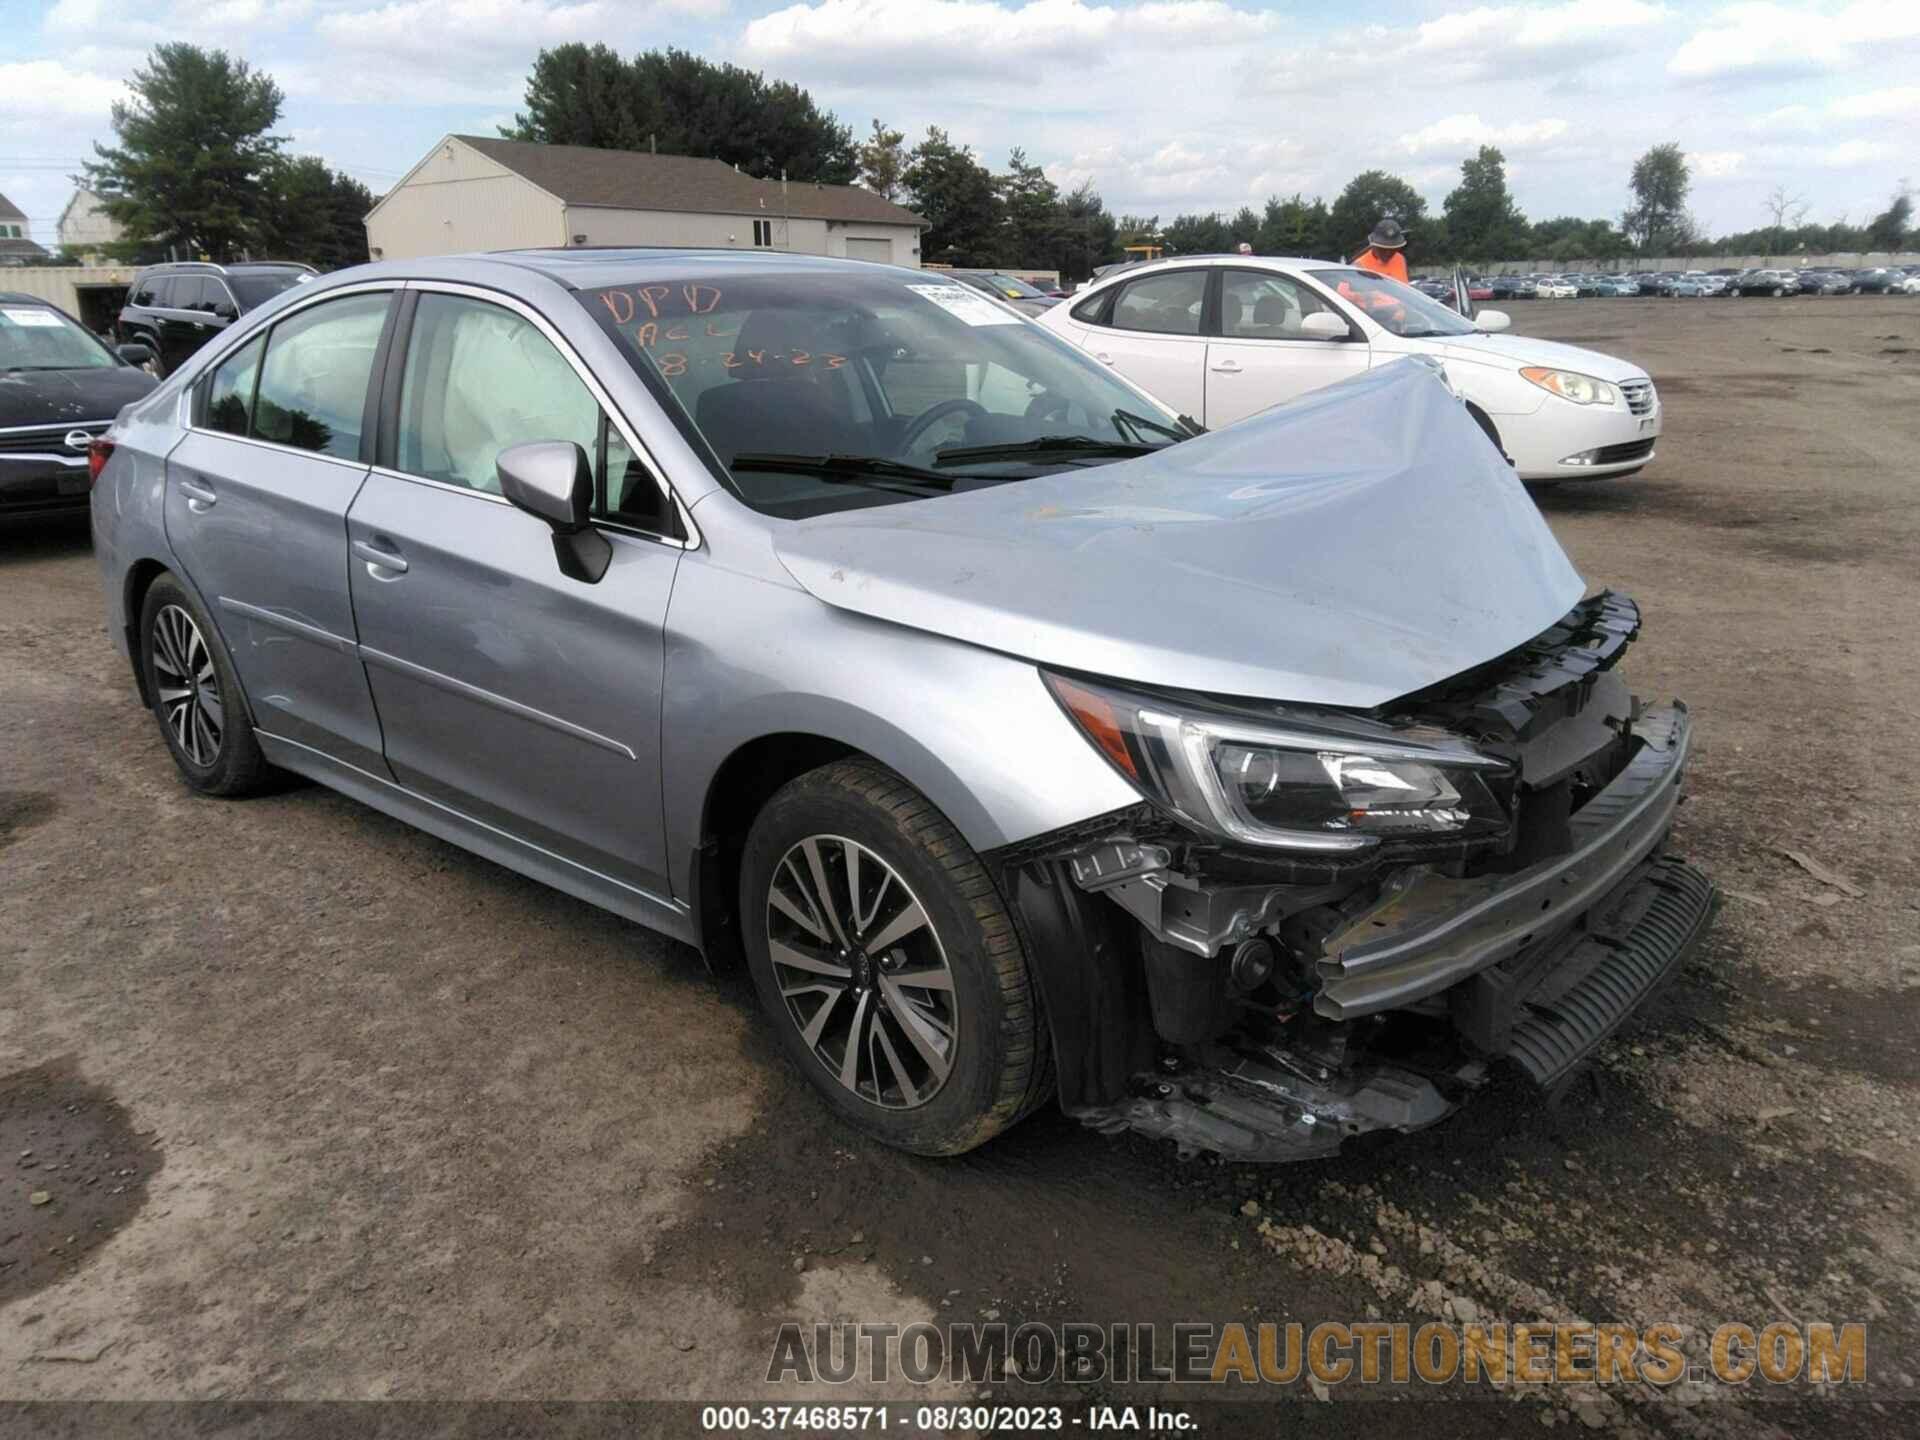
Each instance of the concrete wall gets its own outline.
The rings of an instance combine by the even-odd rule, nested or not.
[[[0,290],[29,294],[50,301],[83,321],[96,331],[104,331],[118,313],[126,290],[138,266],[84,266],[80,267],[11,267],[0,270]]]
[[[377,205],[366,221],[370,256],[376,259],[404,259],[430,255],[524,247],[552,246],[568,244],[563,208],[558,200],[457,140],[437,147]]]

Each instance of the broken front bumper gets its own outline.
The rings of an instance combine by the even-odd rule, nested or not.
[[[1212,1040],[1161,1047],[1156,1065],[1132,1067],[1123,1094],[1083,1095],[1067,1108],[1096,1129],[1130,1129],[1245,1160],[1311,1159],[1368,1130],[1416,1130],[1449,1114],[1503,1060],[1543,1089],[1556,1087],[1674,975],[1710,922],[1716,895],[1705,875],[1663,851],[1680,798],[1690,739],[1688,711],[1677,702],[1613,722],[1630,731],[1635,748],[1611,779],[1569,816],[1569,848],[1517,870],[1461,876],[1457,866],[1410,864],[1390,875],[1364,907],[1350,909],[1309,948],[1292,952],[1308,978],[1296,1003],[1266,1010],[1243,998],[1243,1021],[1212,1030]],[[1170,845],[1122,839],[1082,849],[1066,861],[1073,887],[1092,901],[1111,900],[1141,926],[1144,944],[1190,975],[1225,964],[1234,946],[1251,937],[1286,935],[1281,916],[1319,905],[1336,886],[1219,884],[1169,866]],[[1555,733],[1583,751],[1576,727],[1605,713],[1596,706],[1572,711]],[[1411,1020],[1428,1038],[1411,1048],[1375,1044],[1390,1033]],[[1549,778],[1563,767],[1550,736],[1529,757]],[[1173,1036],[1155,1007],[1162,1042]]]
[[[1664,841],[1679,801],[1691,729],[1685,706],[1677,703],[1645,713],[1633,727],[1643,746],[1616,778],[1572,818],[1574,849],[1517,873],[1457,880],[1413,866],[1390,879],[1378,901],[1326,940],[1318,968],[1324,981],[1314,1003],[1316,1011],[1329,1019],[1344,1020],[1408,1006],[1562,932],[1623,880]]]

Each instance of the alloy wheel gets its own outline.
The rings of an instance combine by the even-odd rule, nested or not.
[[[770,957],[779,991],[804,1043],[844,1089],[883,1109],[913,1109],[933,1099],[952,1071],[958,1035],[958,1011],[954,977],[928,913],[897,871],[868,848],[844,837],[816,834],[791,847],[776,866],[768,889],[766,918]]]
[[[198,767],[210,767],[218,758],[225,727],[224,704],[214,659],[193,617],[179,605],[164,605],[155,616],[151,640],[157,693],[162,719],[182,752]]]

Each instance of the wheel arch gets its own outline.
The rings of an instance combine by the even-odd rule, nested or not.
[[[874,756],[842,740],[802,730],[765,734],[740,744],[719,764],[707,784],[692,864],[689,903],[697,927],[699,947],[712,970],[738,969],[744,959],[738,910],[740,871],[746,836],[755,817],[782,787],[807,772],[842,759]]]
[[[124,579],[122,619],[126,642],[126,652],[133,670],[137,690],[144,705],[151,706],[154,698],[149,693],[142,661],[139,623],[146,595],[155,581],[164,575],[177,574],[161,561],[147,556],[134,562],[127,569]]]
[[[1511,466],[1513,461],[1506,451],[1497,426],[1487,411],[1471,400],[1462,400],[1466,410]]]

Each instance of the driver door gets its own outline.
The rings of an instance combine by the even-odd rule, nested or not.
[[[1208,428],[1217,429],[1270,407],[1368,369],[1371,349],[1356,327],[1298,278],[1278,272],[1230,269],[1223,272],[1218,336],[1208,343],[1203,419]],[[1302,334],[1301,323],[1307,316],[1322,312],[1336,315],[1347,325],[1347,338],[1331,341]]]
[[[389,363],[378,462],[347,515],[350,585],[359,638],[393,776],[408,789],[558,857],[569,865],[659,901],[670,895],[661,813],[660,736],[665,616],[682,548],[665,488],[553,331],[519,303],[416,287],[400,324],[405,349]],[[600,493],[595,520],[613,544],[612,562],[598,583],[569,579],[559,568],[549,527],[501,497],[495,462],[501,449],[536,440],[573,440],[593,458]]]

